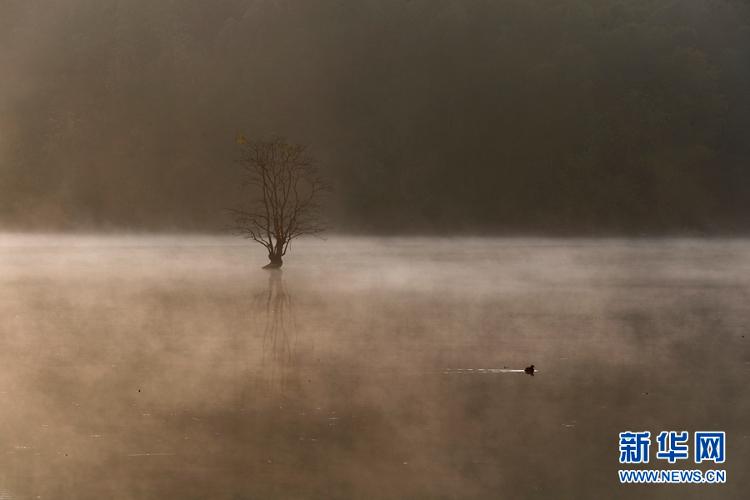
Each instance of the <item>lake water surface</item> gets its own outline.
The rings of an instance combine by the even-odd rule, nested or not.
[[[239,240],[219,237],[3,235],[0,244],[0,499],[251,499],[749,498],[750,482],[750,240],[605,240],[370,238],[333,238],[296,244],[281,272],[264,271],[264,250]],[[728,440],[725,485],[619,486],[618,433],[627,430],[724,430]],[[653,460],[646,468],[703,468],[692,463],[671,465]],[[518,371],[531,363],[539,370],[533,377]]]

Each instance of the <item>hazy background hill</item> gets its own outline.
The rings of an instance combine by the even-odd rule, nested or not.
[[[336,228],[347,231],[580,233],[745,232],[750,226],[750,6],[739,0],[475,0],[320,0],[314,1],[168,0],[5,0],[0,7],[0,224],[7,229],[80,229],[219,230],[226,222],[222,209],[237,196],[234,137],[237,132],[259,136],[280,134],[309,145],[337,187],[329,209]]]

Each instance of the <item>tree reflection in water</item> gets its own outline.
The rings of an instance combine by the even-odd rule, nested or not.
[[[258,295],[259,308],[262,312],[260,316],[263,323],[262,352],[260,371],[260,382],[266,390],[283,394],[289,387],[291,380],[291,370],[294,366],[297,337],[297,327],[293,307],[292,298],[285,285],[282,269],[266,271],[269,273],[267,290]]]

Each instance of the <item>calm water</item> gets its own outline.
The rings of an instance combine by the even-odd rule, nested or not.
[[[258,269],[265,263],[262,250],[232,239],[203,237],[65,237],[5,235],[0,240],[0,498],[91,499],[291,499],[747,498],[750,487],[750,241],[454,239],[333,239],[297,244],[281,273]],[[720,486],[618,486],[617,435],[622,430],[726,430],[728,484]],[[532,362],[539,371],[534,377],[501,369],[521,369]]]

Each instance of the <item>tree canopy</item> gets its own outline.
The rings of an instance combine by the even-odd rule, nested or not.
[[[279,137],[266,140],[247,140],[244,135],[238,135],[237,142],[242,149],[240,162],[243,171],[242,184],[248,195],[241,207],[230,210],[235,222],[234,231],[242,236],[262,245],[267,250],[270,263],[267,267],[280,268],[293,240],[306,235],[316,235],[325,229],[320,211],[322,195],[328,190],[328,185],[319,174],[313,159],[307,152],[305,146],[291,143]]]

